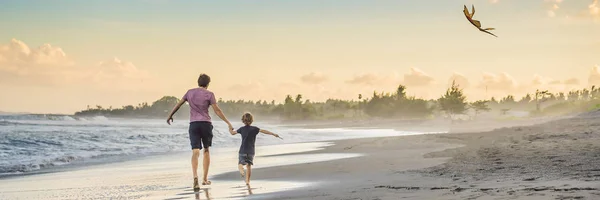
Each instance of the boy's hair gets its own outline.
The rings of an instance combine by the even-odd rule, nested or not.
[[[203,87],[208,87],[209,84],[211,80],[209,76],[205,74],[200,74],[199,78],[198,79],[198,86]]]
[[[246,125],[251,125],[253,121],[253,116],[252,114],[247,112],[248,113],[243,114],[242,118],[242,122]]]

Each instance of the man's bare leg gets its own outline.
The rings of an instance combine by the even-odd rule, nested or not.
[[[203,159],[203,183],[201,184],[206,185],[210,185],[211,183],[212,182],[208,181],[208,174],[210,162],[210,157],[209,148],[207,147],[204,148]]]
[[[191,160],[192,165],[193,177],[196,178],[198,177],[197,172],[198,165],[198,161],[200,154],[200,149],[193,149],[193,152]]]
[[[200,154],[200,149],[193,149],[192,157],[191,158],[192,168],[194,180],[194,188],[198,187],[199,189],[199,186],[197,182],[198,174],[197,176],[198,161]]]
[[[250,185],[250,179],[252,171],[251,166],[250,164],[247,164],[246,167],[247,168],[246,173],[246,185]]]

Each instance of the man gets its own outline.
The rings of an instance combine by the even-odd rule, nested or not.
[[[210,162],[209,148],[212,144],[212,130],[213,128],[208,110],[211,105],[215,113],[215,114],[228,124],[229,129],[234,130],[231,124],[224,115],[221,109],[218,107],[214,93],[206,89],[210,82],[210,77],[205,74],[201,74],[198,79],[198,88],[194,88],[189,90],[172,110],[168,117],[167,122],[170,125],[173,120],[173,116],[177,111],[186,101],[189,102],[190,108],[190,117],[189,136],[193,154],[191,160],[194,179],[193,188],[196,190],[200,189],[197,172],[198,164],[198,159],[200,155],[200,150],[204,148],[203,157],[203,176],[202,185],[210,185],[211,183],[207,178]]]

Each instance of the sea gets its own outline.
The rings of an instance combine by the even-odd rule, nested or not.
[[[64,115],[24,114],[22,115],[0,115],[0,177],[25,175],[34,173],[51,172],[55,170],[69,170],[74,169],[78,166],[115,162],[159,154],[178,153],[191,150],[188,133],[189,122],[185,120],[176,120],[172,125],[168,125],[165,120],[153,119],[108,118],[103,116],[87,117],[77,117]],[[276,122],[257,122],[253,125],[279,134],[284,139],[280,139],[267,135],[258,135],[256,146],[296,143],[340,140],[345,139],[423,134],[423,132],[400,131],[389,129],[363,128],[359,129],[333,128],[318,129],[289,126]],[[241,139],[239,135],[231,136],[227,130],[227,125],[219,120],[215,120],[213,134],[213,148],[236,147],[240,145]],[[241,122],[232,124],[236,127],[242,126]]]

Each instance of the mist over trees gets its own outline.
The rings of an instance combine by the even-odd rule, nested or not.
[[[445,93],[435,100],[428,100],[406,95],[408,88],[400,84],[394,92],[383,92],[374,91],[371,95],[357,94],[357,99],[346,100],[338,99],[331,99],[321,102],[316,102],[304,98],[303,94],[287,95],[280,104],[273,100],[248,101],[244,100],[226,100],[219,99],[218,103],[225,114],[230,118],[240,116],[245,112],[250,112],[263,118],[274,118],[286,120],[319,120],[342,119],[390,118],[403,119],[451,118],[467,115],[471,119],[475,119],[485,114],[504,115],[512,111],[523,111],[530,112],[532,116],[547,115],[557,115],[588,111],[594,109],[600,109],[600,88],[594,87],[571,91],[567,93],[552,93],[546,90],[537,90],[533,93],[525,95],[521,99],[517,99],[512,95],[508,95],[499,99],[493,98],[486,100],[469,101],[458,84],[452,83]],[[89,106],[84,110],[74,113],[78,116],[94,116],[99,115],[111,117],[165,118],[180,99],[172,96],[165,96],[149,104],[145,102],[134,105],[121,106],[121,108],[103,107],[99,105]],[[189,115],[189,106],[185,103],[174,117],[185,120]]]

